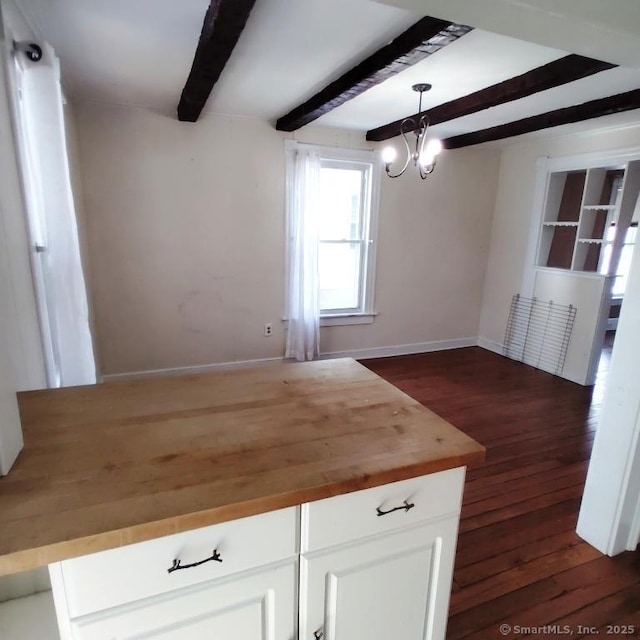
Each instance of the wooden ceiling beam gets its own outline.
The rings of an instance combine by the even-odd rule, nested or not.
[[[179,121],[196,122],[213,88],[224,68],[244,28],[256,0],[211,0],[206,13],[203,26],[195,54],[193,64],[181,95],[177,111]]]
[[[562,85],[614,67],[617,65],[577,55],[571,54],[520,75],[414,115],[410,116],[417,123],[422,115],[428,115],[430,124],[434,125],[478,112],[508,102],[526,97],[538,92]],[[400,135],[402,119],[368,131],[365,138],[370,141],[382,141]]]
[[[472,30],[471,27],[452,23],[430,17],[424,17],[393,40],[327,86],[308,100],[277,120],[276,129],[282,131],[294,131],[334,109],[349,100],[433,54]]]
[[[640,88],[631,91],[548,112],[501,125],[449,138],[443,141],[443,146],[447,149],[454,149],[507,138],[561,125],[573,123],[640,108]]]

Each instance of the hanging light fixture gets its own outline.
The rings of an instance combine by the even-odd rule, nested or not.
[[[405,118],[401,124],[400,129],[406,148],[407,156],[403,167],[398,173],[392,174],[390,168],[396,157],[396,150],[392,147],[387,147],[381,152],[387,175],[392,178],[397,178],[405,172],[411,160],[418,170],[420,177],[424,180],[435,168],[438,155],[442,149],[442,142],[437,139],[432,139],[426,144],[426,134],[429,127],[429,117],[425,113],[417,121],[412,117]],[[413,90],[420,93],[418,115],[422,112],[422,101],[423,93],[431,89],[432,84],[420,83],[412,86]],[[413,152],[407,134],[413,132],[415,136],[415,143]]]

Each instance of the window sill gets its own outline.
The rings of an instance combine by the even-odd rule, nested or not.
[[[320,318],[320,327],[335,326],[373,324],[376,316],[379,315],[375,312],[369,313],[339,314],[326,315]],[[284,318],[282,319],[285,330],[288,328],[288,319]]]
[[[325,315],[320,317],[320,327],[331,326],[352,325],[373,324],[377,313],[359,313],[355,314],[345,314]]]

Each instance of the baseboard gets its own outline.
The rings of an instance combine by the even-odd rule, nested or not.
[[[101,376],[101,381],[104,382],[150,377],[207,373],[217,371],[262,366],[285,361],[284,357],[267,358],[226,362],[192,366],[145,370],[112,374],[106,374]]]
[[[461,348],[473,346],[477,346],[478,342],[476,337],[469,337],[450,340],[428,342],[424,343],[416,343],[383,347],[379,347],[322,353],[319,359],[327,359],[345,357],[351,357],[355,359],[364,359],[405,355]]]
[[[537,367],[529,363],[515,359],[514,361],[550,374],[564,379],[582,386],[586,386],[587,382],[584,380],[576,378],[570,374],[562,373],[563,374],[558,374],[552,371],[548,371],[540,367]],[[506,357],[504,353],[504,345],[481,337],[479,337],[477,341],[478,346],[493,352],[499,355]]]
[[[478,345],[478,339],[469,337],[449,340],[371,348],[321,353],[320,359],[328,359],[344,357],[351,357],[355,359],[363,359],[422,353],[468,347]],[[273,357],[271,358],[257,359],[192,366],[136,371],[102,375],[100,379],[104,382],[150,377],[194,374],[251,367],[262,366],[285,361],[285,357]]]
[[[504,355],[504,347],[502,343],[498,343],[487,339],[486,338],[478,337],[477,341],[477,345],[480,347],[498,354],[500,355]]]

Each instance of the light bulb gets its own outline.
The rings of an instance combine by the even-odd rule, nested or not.
[[[442,142],[438,139],[433,139],[429,140],[426,146],[425,153],[432,157],[434,159],[442,150]]]
[[[442,144],[440,140],[436,139],[430,139],[425,148],[420,155],[418,161],[423,168],[426,168],[435,164],[437,156],[442,149]]]
[[[389,146],[384,148],[382,152],[382,156],[383,162],[387,165],[391,164],[395,160],[397,153],[394,147]]]
[[[418,160],[419,164],[424,168],[426,168],[435,163],[435,156],[430,154],[427,149],[420,154]]]

